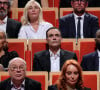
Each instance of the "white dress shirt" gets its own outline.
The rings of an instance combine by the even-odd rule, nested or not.
[[[16,87],[12,81],[11,82],[12,87],[11,90],[25,90],[24,86],[25,88],[25,80],[24,80],[19,88]]]
[[[7,20],[8,17],[6,16],[3,21],[3,23],[0,23],[0,30],[4,31],[5,32],[6,32]]]
[[[82,23],[80,25],[81,28],[80,28],[80,36],[81,38],[84,38],[84,33],[83,32],[84,15],[85,15],[85,13],[82,16],[78,16],[74,12],[75,26],[76,26],[76,33],[77,33],[77,24],[78,24],[78,17],[81,17],[80,23]],[[77,34],[76,34],[77,35]],[[77,36],[76,37],[77,37]]]
[[[53,25],[47,22],[41,22],[39,25],[37,32],[35,31],[33,27],[32,27],[30,23],[26,24],[28,25],[23,25],[20,30],[18,37],[20,39],[46,39],[46,32],[49,28],[53,26]]]
[[[97,51],[99,59],[99,73],[100,71],[100,51],[98,49]]]
[[[60,49],[58,50],[56,54],[54,54],[49,48],[50,56],[51,68],[51,72],[55,72],[60,71]]]

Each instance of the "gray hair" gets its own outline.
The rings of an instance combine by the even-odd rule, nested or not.
[[[12,63],[16,60],[18,60],[22,61],[25,65],[26,68],[26,61],[23,59],[19,57],[16,57],[14,58],[9,61],[8,68],[10,67]]]

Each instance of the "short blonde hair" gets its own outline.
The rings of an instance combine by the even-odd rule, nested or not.
[[[29,20],[28,15],[28,10],[30,6],[32,6],[33,3],[37,4],[37,6],[38,6],[40,10],[39,17],[39,22],[42,22],[43,20],[42,13],[42,9],[40,5],[37,1],[33,0],[29,0],[25,6],[24,9],[23,15],[21,19],[21,21],[23,25],[28,24]]]

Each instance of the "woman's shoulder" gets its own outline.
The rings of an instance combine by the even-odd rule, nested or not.
[[[10,56],[14,56],[18,57],[19,56],[17,52],[15,51],[12,51],[8,52]]]
[[[43,22],[40,23],[43,25],[53,26],[51,23],[43,21]]]

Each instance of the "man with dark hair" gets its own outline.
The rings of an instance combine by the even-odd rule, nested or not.
[[[84,71],[100,71],[100,28],[96,33],[95,44],[96,42],[96,51],[89,54],[83,56],[83,61],[82,59],[81,65]]]
[[[61,44],[61,40],[62,40],[61,34],[59,30],[60,29],[54,28],[56,27],[52,27],[48,29],[46,33],[46,37],[47,43],[49,47],[49,49],[47,50],[43,50],[45,51],[38,52],[34,54],[33,65],[33,70],[36,71],[46,71],[50,72],[59,71],[61,70],[62,66],[66,60],[70,59],[74,58],[73,59],[77,60],[76,54],[72,52],[68,51],[66,51],[60,48]]]
[[[60,27],[61,33],[63,38],[94,38],[95,36],[96,31],[100,28],[99,27],[98,18],[95,16],[86,12],[86,8],[88,5],[88,1],[86,0],[71,0],[71,5],[73,9],[73,13],[66,15],[60,18],[59,22],[60,24],[59,29]]]
[[[17,38],[18,36],[19,31],[21,26],[21,23],[12,19],[8,18],[8,16],[7,16],[9,12],[11,5],[12,1],[11,3],[11,0],[0,0],[0,29],[7,33],[7,37],[10,38]]]

